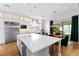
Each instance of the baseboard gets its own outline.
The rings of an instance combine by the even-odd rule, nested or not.
[[[0,45],[5,45],[5,43],[1,43]]]
[[[12,43],[12,42],[16,42],[18,40],[12,40],[14,41],[6,42],[5,43],[5,44]]]

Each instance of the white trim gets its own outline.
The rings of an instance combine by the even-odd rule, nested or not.
[[[79,42],[79,14],[78,16],[78,44]]]
[[[61,56],[61,40],[58,42],[59,46],[58,44],[59,47],[58,56]]]

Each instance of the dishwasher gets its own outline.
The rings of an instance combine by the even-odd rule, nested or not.
[[[27,49],[26,45],[22,42],[22,56],[26,56],[27,54]]]

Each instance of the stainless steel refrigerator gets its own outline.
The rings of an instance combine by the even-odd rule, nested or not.
[[[5,43],[12,42],[12,41],[16,41],[17,38],[17,34],[19,34],[19,23],[15,22],[4,22],[5,28]]]

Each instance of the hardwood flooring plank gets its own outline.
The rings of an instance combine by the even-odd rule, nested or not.
[[[20,53],[16,44],[16,42],[10,42],[12,43],[8,43],[4,45],[0,45],[0,56],[20,56]],[[72,45],[68,47],[64,46],[61,46],[61,55],[64,56],[79,56],[79,52],[78,54],[79,50],[79,43],[73,43]]]

